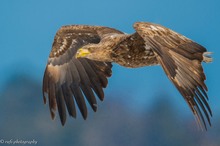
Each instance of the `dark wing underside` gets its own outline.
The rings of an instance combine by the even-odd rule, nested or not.
[[[94,91],[101,101],[104,97],[103,89],[108,85],[107,77],[111,77],[111,63],[103,62],[92,61],[84,58],[76,59],[75,56],[76,51],[81,47],[90,43],[99,43],[102,36],[108,33],[120,33],[119,31],[112,29],[103,27],[81,26],[65,26],[60,29],[57,33],[55,37],[53,45],[47,65],[45,70],[43,82],[43,89],[44,101],[46,104],[46,97],[48,97],[49,105],[50,110],[52,118],[54,118],[57,107],[62,124],[64,125],[66,120],[66,108],[70,116],[76,117],[75,101],[78,106],[81,113],[85,120],[87,116],[87,110],[86,103],[84,98],[85,96],[90,105],[95,112],[97,108],[97,104]]]
[[[159,62],[162,66],[169,79],[171,80],[182,95],[190,107],[194,114],[197,118],[201,125],[201,120],[206,130],[206,123],[204,117],[205,116],[210,126],[211,125],[210,116],[212,116],[212,112],[207,102],[208,98],[207,93],[207,88],[204,82],[206,78],[202,68],[201,63],[203,60],[203,53],[206,52],[206,49],[200,45],[173,31],[162,26],[150,23],[137,23],[133,26],[136,30],[142,37],[145,41],[146,44],[151,46],[153,50],[156,54]]]

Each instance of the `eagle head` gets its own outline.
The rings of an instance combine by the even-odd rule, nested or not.
[[[92,44],[84,46],[83,47],[78,49],[75,56],[77,59],[80,58],[86,58],[92,60],[99,61],[108,62],[112,62],[111,55],[110,56],[111,52],[111,51],[103,47],[98,46],[100,45],[94,44]]]

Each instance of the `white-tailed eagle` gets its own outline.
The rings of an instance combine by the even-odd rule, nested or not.
[[[161,65],[166,74],[184,98],[187,103],[198,120],[206,129],[206,120],[211,125],[210,119],[212,112],[208,103],[207,88],[204,82],[206,78],[202,67],[201,62],[211,62],[212,59],[204,47],[180,34],[160,25],[146,22],[138,22],[134,24],[135,33],[131,34],[127,34],[112,28],[99,26],[75,25],[64,26],[59,29],[55,36],[51,51],[45,71],[43,81],[43,91],[44,101],[46,104],[46,98],[48,98],[51,115],[54,120],[57,107],[62,125],[64,125],[66,120],[66,111],[71,117],[76,117],[76,103],[84,119],[87,117],[87,110],[85,98],[95,112],[97,109],[96,95],[101,100],[105,99],[103,89],[107,86],[108,82],[107,78],[111,76],[112,61],[122,66],[133,68],[155,65]]]

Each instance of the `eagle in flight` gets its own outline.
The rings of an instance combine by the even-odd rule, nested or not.
[[[115,29],[101,26],[75,25],[64,26],[59,29],[55,36],[54,40],[45,71],[43,81],[43,91],[44,103],[49,100],[49,107],[52,119],[54,119],[57,108],[62,125],[66,122],[67,110],[69,115],[76,118],[76,104],[85,120],[87,117],[87,110],[85,98],[95,112],[97,109],[96,95],[102,101],[104,98],[103,88],[107,86],[108,82],[107,78],[111,76],[112,63],[116,63],[122,66],[130,68],[134,68],[155,65],[161,65],[164,71],[168,77],[182,95],[200,124],[206,129],[206,122],[211,126],[210,117],[212,116],[212,112],[208,103],[207,87],[204,82],[206,78],[201,63],[204,62],[211,62],[210,52],[207,52],[206,48],[178,33],[161,25],[145,22],[138,22],[133,25],[136,32],[132,34],[127,34]]]

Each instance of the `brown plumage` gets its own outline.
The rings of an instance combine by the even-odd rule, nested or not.
[[[210,116],[212,116],[212,112],[207,102],[208,98],[207,93],[207,88],[204,82],[205,76],[201,63],[202,61],[209,62],[212,60],[208,55],[205,48],[182,35],[160,25],[143,22],[139,22],[134,24],[136,32],[130,35],[121,32],[112,28],[98,26],[76,25],[62,27],[56,34],[45,72],[43,82],[43,87],[44,101],[46,104],[46,94],[48,97],[49,105],[52,118],[54,118],[56,109],[57,107],[58,109],[61,121],[64,126],[66,119],[66,108],[70,116],[76,117],[75,101],[77,104],[84,119],[87,117],[87,109],[84,97],[86,98],[94,111],[97,109],[97,104],[94,92],[98,96],[100,100],[104,100],[104,94],[103,89],[108,85],[107,77],[111,77],[111,62],[117,63],[123,66],[133,68],[160,64],[161,65],[168,77],[173,83],[182,95],[199,121],[206,129],[206,119],[211,126]]]

